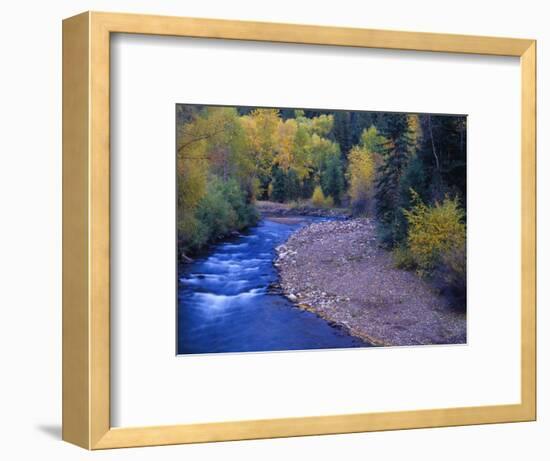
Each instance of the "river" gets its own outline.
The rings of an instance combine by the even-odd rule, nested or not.
[[[273,263],[276,247],[288,239],[292,232],[300,228],[305,223],[283,223],[265,219],[245,234],[226,242],[215,245],[203,256],[188,264],[180,264],[178,272],[178,331],[177,346],[179,354],[296,350],[365,347],[369,345],[311,313],[298,308],[284,296],[270,289],[271,284],[278,282],[278,275]]]

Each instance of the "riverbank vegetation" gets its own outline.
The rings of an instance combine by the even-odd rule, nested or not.
[[[424,114],[249,108],[177,105],[178,247],[181,253],[192,253],[212,241],[254,224],[259,218],[254,205],[256,200],[298,204],[325,209],[335,207],[350,209],[355,216],[368,216],[375,219],[379,245],[393,252],[396,266],[413,270],[451,289],[457,296],[465,297],[466,177],[466,117]]]

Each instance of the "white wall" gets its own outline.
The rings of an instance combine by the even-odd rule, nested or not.
[[[263,2],[201,0],[193,2],[169,1],[90,0],[53,3],[22,0],[3,4],[1,34],[2,67],[0,71],[0,196],[2,224],[0,242],[0,339],[1,343],[0,416],[1,451],[6,459],[86,459],[94,456],[104,459],[241,459],[272,459],[306,457],[320,459],[349,458],[446,460],[487,459],[547,459],[549,451],[547,439],[550,430],[549,367],[550,340],[545,332],[550,326],[550,290],[544,282],[549,276],[549,248],[550,222],[548,215],[550,161],[545,154],[550,146],[548,132],[542,129],[550,124],[549,105],[543,104],[549,72],[550,55],[545,48],[550,36],[544,2],[529,0],[518,2],[466,0],[455,2],[417,0],[362,2],[355,0],[321,1],[275,0]],[[204,17],[212,17],[394,29],[536,38],[539,42],[539,307],[539,422],[514,424],[213,444],[111,451],[92,454],[60,441],[61,315],[61,18],[89,9]]]

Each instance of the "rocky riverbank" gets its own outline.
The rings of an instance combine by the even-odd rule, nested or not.
[[[376,242],[375,223],[368,219],[354,219],[345,221],[332,221],[312,224],[296,232],[285,243],[277,248],[277,257],[274,263],[279,271],[281,288],[284,294],[300,308],[314,312],[321,317],[345,328],[353,335],[377,345],[457,344],[466,342],[466,313],[462,310],[453,308],[449,301],[435,292],[431,286],[411,272],[395,268],[390,253],[378,247]]]

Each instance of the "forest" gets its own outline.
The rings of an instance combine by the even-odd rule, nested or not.
[[[179,258],[185,258],[196,253],[210,243],[254,225],[261,219],[255,205],[260,200],[321,209],[346,209],[354,217],[368,217],[376,221],[378,244],[392,253],[397,267],[416,271],[420,275],[438,281],[458,296],[466,297],[466,116],[377,112],[312,110],[203,106],[178,104],[176,108],[177,150],[177,228]]]

